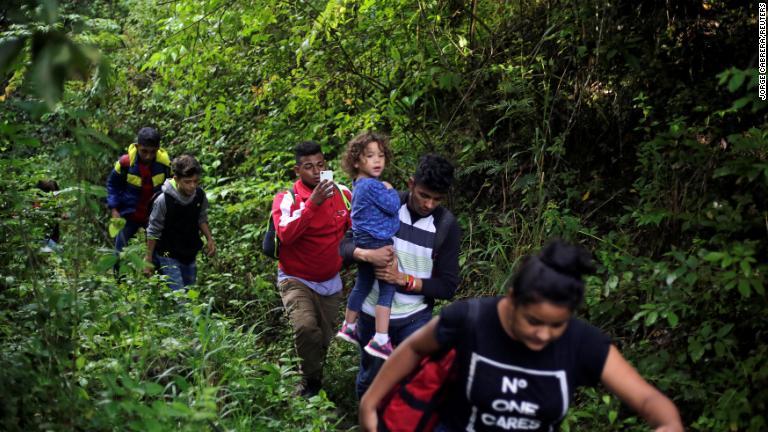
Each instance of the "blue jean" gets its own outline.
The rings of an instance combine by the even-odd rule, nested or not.
[[[40,252],[51,253],[51,252],[56,253],[61,253],[64,248],[51,238],[48,238],[42,242],[43,245],[40,250]]]
[[[362,262],[358,264],[358,271],[355,284],[349,295],[347,306],[349,310],[360,312],[365,299],[369,294],[373,287],[373,283],[375,278],[374,268],[370,263]],[[364,249],[376,249],[394,244],[391,239],[383,240],[377,239],[366,233],[354,233],[354,238],[355,246]],[[376,305],[390,308],[396,289],[395,285],[379,280],[379,294]]]
[[[391,320],[389,326],[389,335],[394,346],[398,345],[414,332],[428,323],[432,317],[432,308],[427,308],[406,318]],[[360,361],[359,370],[356,379],[356,390],[358,398],[361,398],[372,382],[378,372],[384,361],[380,358],[374,357],[365,352],[362,345],[360,347]],[[365,341],[370,340],[373,336],[375,332],[375,318],[362,312],[358,319],[358,323],[356,329],[358,340]]]
[[[131,238],[133,238],[138,230],[144,226],[133,221],[127,220],[124,226],[118,234],[115,239],[115,249],[118,255],[127,244]]]
[[[160,271],[164,275],[168,278],[168,285],[171,290],[175,291],[184,288],[189,285],[194,284],[196,280],[196,263],[194,260],[186,264],[174,258],[162,256],[155,252],[154,256],[154,260]]]
[[[119,273],[120,264],[119,259],[119,255],[131,238],[133,238],[139,229],[143,227],[142,225],[130,220],[127,220],[124,226],[115,238],[115,253],[118,257],[118,259],[115,263],[113,268],[115,276],[118,280],[121,280]]]

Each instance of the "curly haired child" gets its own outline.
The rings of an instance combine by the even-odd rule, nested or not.
[[[352,229],[355,246],[364,249],[374,249],[393,244],[392,238],[397,232],[400,225],[398,213],[401,203],[398,193],[390,184],[379,179],[386,165],[392,158],[388,137],[377,132],[365,132],[356,136],[348,143],[346,152],[342,161],[342,167],[354,180],[354,190],[352,202]],[[369,263],[361,262],[358,266],[358,272],[355,285],[349,296],[344,323],[336,336],[359,346],[356,330],[357,319],[364,301],[374,286],[374,267]],[[378,284],[379,295],[375,309],[375,321],[376,333],[363,349],[371,355],[386,360],[393,349],[388,333],[391,304],[395,291],[395,286],[380,280]]]

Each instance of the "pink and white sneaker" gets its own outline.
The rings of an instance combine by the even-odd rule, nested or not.
[[[386,343],[382,345],[378,343],[372,338],[364,348],[367,353],[373,356],[386,360],[390,356],[393,351],[393,347],[391,341],[387,341]]]
[[[356,331],[350,328],[346,322],[344,322],[340,330],[337,332],[336,337],[353,344],[360,347],[360,343]]]

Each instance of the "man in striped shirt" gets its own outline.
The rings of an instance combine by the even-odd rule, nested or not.
[[[340,247],[341,256],[348,262],[352,260],[369,262],[376,267],[376,278],[399,286],[392,303],[389,332],[393,344],[397,345],[431,319],[435,299],[452,299],[459,282],[459,268],[458,261],[461,230],[453,214],[440,204],[446,197],[453,181],[454,168],[448,160],[439,155],[429,154],[421,157],[416,173],[408,180],[408,191],[400,195],[402,204],[399,210],[400,228],[395,236],[393,245],[378,249],[361,249],[354,246],[349,232]],[[358,321],[357,330],[359,340],[369,340],[375,331],[374,311],[378,294],[378,286],[376,281],[370,294],[365,301]],[[382,361],[361,350],[361,360],[356,382],[358,398],[365,392],[381,366]]]

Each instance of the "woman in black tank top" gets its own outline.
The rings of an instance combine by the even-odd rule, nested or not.
[[[377,431],[378,420],[376,408],[391,388],[414,370],[423,357],[455,348],[456,354],[454,366],[457,376],[441,406],[437,431],[467,430],[480,431],[540,430],[547,431],[556,430],[565,416],[575,387],[602,384],[643,417],[658,432],[683,432],[683,427],[678,410],[672,401],[642,378],[600,330],[571,316],[583,299],[584,285],[581,275],[595,271],[590,256],[583,248],[557,241],[550,244],[538,255],[527,258],[513,279],[507,296],[458,302],[443,309],[441,314],[402,343],[385,363],[361,401],[359,411],[362,431]],[[476,313],[470,313],[470,302],[476,303]]]

